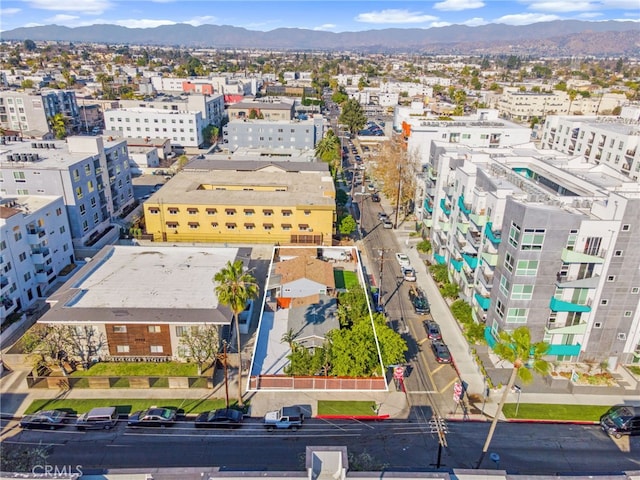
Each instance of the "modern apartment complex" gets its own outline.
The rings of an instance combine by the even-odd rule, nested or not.
[[[278,120],[285,121],[292,120],[295,115],[295,101],[284,101],[268,98],[260,100],[246,100],[230,105],[227,110],[228,114],[230,120],[237,119],[247,119],[251,117],[253,111],[256,118],[268,120]]]
[[[60,196],[15,195],[4,197],[0,202],[0,318],[3,323],[9,314],[27,309],[39,298],[45,296],[61,271],[67,266],[74,263],[74,255],[70,228],[63,200]]]
[[[75,247],[94,245],[101,238],[115,228],[112,224],[112,218],[120,216],[134,200],[126,142],[122,139],[116,140],[90,136],[74,136],[62,141],[36,142],[8,142],[0,147],[0,171],[2,175],[0,190],[1,195],[51,195],[63,197],[67,212],[73,241]]]
[[[232,120],[223,127],[223,143],[231,152],[242,148],[279,150],[284,149],[313,150],[324,135],[324,118],[320,115],[314,115],[309,120],[260,120],[236,119]]]
[[[67,119],[67,132],[78,132],[81,123],[79,110],[74,90],[64,90],[44,89],[38,93],[20,92],[10,90],[0,91],[0,125],[8,129],[21,132],[23,137],[46,138],[50,130],[49,119],[57,114],[62,114]]]
[[[144,359],[187,359],[189,352],[179,340],[188,330],[208,324],[221,327],[229,326],[232,318],[230,310],[219,303],[211,278],[230,261],[240,260],[248,262],[251,249],[198,247],[154,246],[149,247],[109,245],[105,247],[53,294],[47,300],[52,308],[39,319],[39,323],[59,325],[73,325],[82,331],[86,328],[91,330],[95,339],[102,338],[97,356],[113,360]]]
[[[541,148],[557,150],[569,154],[582,156],[591,164],[602,164],[607,165],[636,181],[640,178],[640,151],[639,147],[640,131],[640,121],[621,115],[620,117],[602,116],[597,117],[571,116],[550,116],[546,118],[542,131]]]
[[[152,235],[155,241],[172,242],[244,243],[331,245],[336,218],[335,187],[327,165],[323,163],[252,161],[219,161],[202,159],[190,162],[185,169],[170,180],[144,204],[144,215],[147,234]]]
[[[211,125],[219,126],[225,116],[224,103],[224,97],[220,94],[203,94],[193,93],[188,95],[176,97],[168,96],[162,96],[150,101],[130,100],[119,100],[119,107],[125,109],[141,109],[148,108],[154,110],[163,110],[173,112],[201,112],[204,121],[206,126]]]
[[[434,142],[422,186],[427,194],[422,206],[425,226],[432,242],[435,261],[448,266],[450,279],[460,286],[461,296],[471,304],[476,321],[486,323],[486,338],[491,345],[499,332],[525,325],[531,329],[534,340],[550,342],[549,355],[558,360],[606,360],[613,369],[617,363],[640,363],[640,250],[636,247],[640,224],[640,186],[606,165],[595,166],[562,153],[517,147],[494,150],[463,147]]]

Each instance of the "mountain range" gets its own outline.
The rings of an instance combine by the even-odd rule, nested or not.
[[[560,56],[586,55],[601,56],[637,56],[640,49],[640,23],[619,21],[592,22],[572,20],[560,20],[520,26],[493,24],[473,27],[458,25],[429,28],[386,29],[339,33],[293,28],[281,28],[265,32],[224,25],[201,25],[177,24],[152,28],[128,28],[116,25],[102,24],[72,28],[55,25],[19,28],[2,32],[0,36],[3,41],[13,40],[56,41],[62,42],[118,44],[204,48],[222,48],[345,51],[351,50],[366,53],[391,53],[491,55],[506,54]]]

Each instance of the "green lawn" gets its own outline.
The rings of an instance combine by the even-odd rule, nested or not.
[[[151,363],[139,362],[99,362],[90,367],[88,370],[77,370],[70,375],[74,377],[87,376],[106,376],[121,377],[132,376],[170,376],[174,377],[197,376],[197,365],[193,363],[169,362]]]
[[[342,270],[334,270],[334,276],[335,284],[337,289],[350,289],[358,286],[359,284],[357,275],[355,272]]]
[[[375,411],[376,403],[369,401],[318,401],[318,415],[376,415]]]
[[[202,400],[198,399],[182,400],[152,399],[125,399],[56,399],[50,400],[44,399],[36,400],[30,404],[25,413],[31,413],[42,410],[54,409],[58,409],[66,411],[71,414],[80,414],[88,411],[95,407],[116,406],[119,414],[128,414],[152,406],[174,407],[179,409],[186,414],[193,414],[225,407],[225,399],[212,399]]]
[[[609,406],[589,405],[538,404],[534,404],[520,403],[518,410],[518,415],[515,417],[516,403],[504,404],[503,412],[506,418],[521,419],[527,419],[581,421],[599,421],[600,416],[608,410]]]

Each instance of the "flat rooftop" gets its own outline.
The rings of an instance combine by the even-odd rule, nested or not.
[[[119,322],[124,323],[198,323],[229,324],[232,318],[230,310],[219,303],[215,291],[214,277],[229,261],[242,260],[248,264],[251,250],[247,248],[172,246],[131,246],[111,245],[104,248],[47,300],[53,306],[42,319],[42,323],[64,323],[93,321],[107,323]]]

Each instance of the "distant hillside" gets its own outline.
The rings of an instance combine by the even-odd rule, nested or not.
[[[458,25],[425,29],[388,29],[338,33],[291,28],[282,28],[266,32],[249,30],[231,26],[205,25],[195,27],[187,24],[179,24],[146,29],[135,29],[103,24],[73,28],[54,25],[14,29],[0,33],[2,40],[18,40],[79,42],[168,46],[225,48],[251,48],[301,50],[353,50],[365,52],[389,52],[489,54],[600,55],[637,55],[640,50],[640,25],[635,22],[608,21],[604,22],[592,22],[565,20],[518,26],[495,24],[473,27]]]

